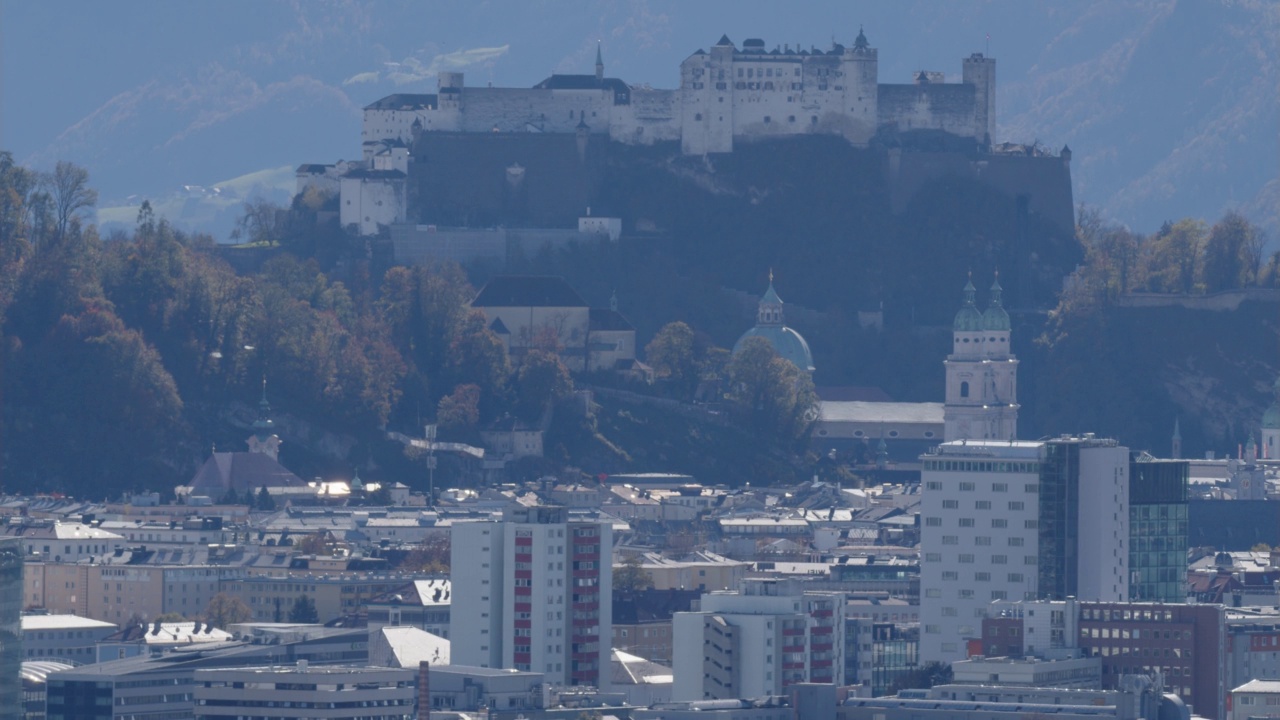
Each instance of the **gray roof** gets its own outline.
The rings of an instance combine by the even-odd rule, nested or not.
[[[929,402],[916,403],[898,402],[835,401],[820,401],[821,420],[829,422],[895,423],[936,424],[944,424],[944,404]]]

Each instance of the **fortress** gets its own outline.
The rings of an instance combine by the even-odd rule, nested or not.
[[[1069,234],[1073,228],[1068,149],[1052,159],[1039,148],[995,143],[995,60],[977,52],[962,60],[960,82],[947,82],[943,72],[918,71],[909,84],[880,83],[877,53],[861,30],[850,48],[836,43],[826,50],[779,46],[767,50],[763,39],[748,39],[739,48],[726,36],[707,50],[698,49],[681,63],[679,89],[656,89],[606,76],[602,53],[598,47],[594,74],[554,74],[530,88],[471,87],[460,72],[440,72],[436,94],[391,94],[363,108],[361,159],[347,162],[301,165],[297,173],[297,193],[313,187],[340,198],[340,225],[367,236],[412,223],[526,227],[567,227],[590,206],[604,183],[606,156],[617,156],[620,149],[643,148],[703,157],[784,138],[842,138],[854,148],[873,148],[884,155],[884,178],[893,212],[901,212],[920,187],[943,176],[970,177],[1019,199],[1019,213],[1039,214]]]
[[[394,94],[365,107],[362,133],[366,162],[388,143],[412,144],[416,132],[585,133],[632,145],[679,140],[684,154],[726,153],[739,142],[816,133],[842,136],[855,145],[865,145],[880,132],[941,131],[989,148],[995,137],[995,61],[977,52],[962,61],[962,83],[946,83],[944,73],[919,71],[911,84],[880,84],[877,53],[861,30],[851,48],[834,43],[830,50],[775,47],[768,51],[762,39],[747,39],[740,49],[725,36],[708,51],[699,49],[682,63],[680,88],[669,90],[629,85],[620,79],[605,77],[603,58],[598,48],[594,75],[553,75],[529,89],[465,86],[463,73],[441,72],[437,94]]]

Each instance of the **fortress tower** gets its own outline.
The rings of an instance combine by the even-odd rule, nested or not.
[[[1011,328],[1009,316],[1002,305],[1002,289],[997,278],[991,287],[991,300],[986,312],[979,312],[975,302],[975,289],[971,281],[964,287],[964,304],[956,316],[953,326],[953,352],[945,359],[946,389],[944,412],[945,440],[1016,440],[1017,431],[1016,358],[1010,351]]]
[[[989,147],[996,142],[995,124],[996,116],[996,68],[994,59],[986,57],[981,53],[975,53],[963,60],[962,79],[963,84],[974,86],[974,136],[982,146]],[[1069,163],[1070,151],[1064,146],[1064,159]]]

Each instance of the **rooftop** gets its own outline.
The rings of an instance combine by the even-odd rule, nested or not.
[[[21,615],[21,627],[23,631],[34,631],[72,629],[80,630],[95,628],[115,628],[116,624],[68,614],[57,614],[53,615]]]
[[[842,401],[825,401],[820,401],[821,420],[828,422],[901,423],[944,424],[944,404],[929,402],[916,403],[898,402]]]

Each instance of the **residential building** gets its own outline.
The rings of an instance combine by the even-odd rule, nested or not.
[[[125,545],[125,539],[119,534],[81,523],[55,522],[47,525],[22,527],[18,532],[23,541],[26,557],[31,560],[72,564],[94,557],[110,555]]]
[[[1228,720],[1250,720],[1260,718],[1280,718],[1280,681],[1255,679],[1231,690],[1230,715]]]
[[[452,528],[451,567],[472,570],[453,574],[450,631],[454,660],[461,664],[542,672],[549,684],[607,686],[612,614],[612,523],[573,516],[563,507],[535,506],[508,509],[500,522],[456,522]]]
[[[716,591],[703,595],[700,611],[676,613],[673,619],[674,700],[724,699],[776,695],[798,683],[835,683],[844,679],[844,594],[835,592],[811,591],[795,595],[776,594],[773,582],[746,581],[741,592]]]
[[[845,672],[842,684],[846,686],[862,686],[870,696],[880,696],[888,694],[897,681],[918,667],[919,657],[919,623],[879,622],[847,616],[845,624]]]
[[[476,712],[483,706],[491,711],[497,709],[530,712],[543,708],[543,687],[544,677],[542,673],[451,664],[431,667],[430,698],[431,709],[437,711]]]
[[[419,628],[445,639],[449,638],[449,622],[452,593],[451,582],[447,579],[429,579],[414,581],[375,598],[367,603],[367,621],[370,631],[387,626],[403,626]]]
[[[306,661],[299,661],[296,665],[287,667],[269,666],[196,670],[194,674],[194,717],[198,720],[236,720],[247,717],[297,718],[311,720],[410,720],[415,717],[417,668],[347,667],[310,667]]]

